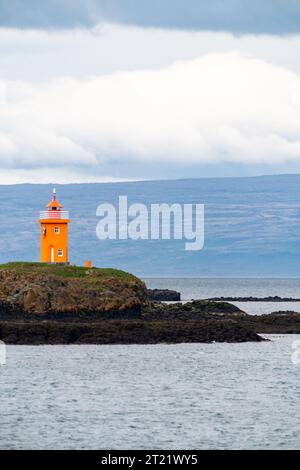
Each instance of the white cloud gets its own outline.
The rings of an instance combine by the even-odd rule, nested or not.
[[[179,60],[191,60],[208,53],[223,53],[235,50],[243,54],[254,57],[289,68],[300,73],[300,64],[298,58],[300,54],[300,35],[289,36],[249,35],[236,36],[230,33],[221,32],[172,30],[136,27],[104,23],[91,29],[51,30],[29,30],[0,28],[0,77],[11,79],[34,81],[46,80],[66,76],[85,78],[94,75],[109,74],[123,70],[151,69],[165,67]]]
[[[300,160],[300,101],[295,99],[295,90],[300,90],[300,77],[295,72],[263,61],[243,56],[237,53],[206,54],[194,60],[182,61],[161,69],[125,72],[85,79],[64,78],[42,83],[29,84],[24,82],[6,81],[6,103],[0,106],[0,168],[5,169],[6,173],[19,171],[18,181],[44,169],[50,182],[54,175],[48,172],[51,167],[60,168],[64,178],[74,181],[81,172],[92,181],[104,179],[103,168],[114,162],[135,162],[139,164],[158,162],[196,165],[210,163],[237,162],[255,164],[265,163],[269,164]]]

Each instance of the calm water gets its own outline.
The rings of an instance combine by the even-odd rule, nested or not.
[[[264,343],[226,344],[195,344],[140,346],[9,346],[7,354],[7,364],[0,367],[0,417],[0,449],[108,449],[158,449],[249,448],[254,449],[279,448],[297,449],[300,445],[300,390],[299,385],[300,367],[291,362],[292,342],[300,336],[272,336],[272,341]]]
[[[229,296],[235,297],[242,296],[264,297],[277,295],[283,297],[300,298],[300,279],[292,278],[289,279],[261,278],[184,278],[157,278],[145,279],[148,288],[159,288],[174,289],[182,293],[182,300],[198,299],[214,297]],[[269,313],[280,310],[291,310],[300,312],[300,302],[232,302],[238,307],[250,314],[258,314]]]
[[[282,448],[297,449],[300,445],[300,366],[291,362],[292,344],[300,335],[272,336],[270,342],[237,344],[195,344],[140,346],[73,346],[7,347],[7,364],[0,367],[0,449],[103,449],[108,448],[121,449],[162,449],[249,448],[253,449]],[[183,300],[220,296],[262,296],[272,295],[300,297],[300,279],[151,279],[146,281],[149,287],[169,288],[181,291]],[[300,303],[236,303],[248,313],[266,313],[280,309],[300,310]]]

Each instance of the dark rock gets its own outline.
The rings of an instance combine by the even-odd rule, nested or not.
[[[242,319],[239,320],[239,323],[259,333],[276,334],[300,334],[300,314],[293,312],[274,312],[274,313],[262,315],[248,315]]]
[[[210,318],[213,316],[227,318],[228,316],[232,317],[237,316],[248,315],[237,307],[229,303],[223,302],[212,302],[204,300],[191,301],[193,302],[182,303],[166,304],[159,302],[151,302],[143,308],[142,315],[145,319],[155,319],[160,320],[173,319],[190,320]]]
[[[126,320],[100,320],[88,323],[82,322],[77,324],[58,321],[52,321],[42,322],[35,320],[28,322],[21,321],[7,322],[0,322],[0,339],[8,344],[127,344],[187,343],[198,342],[197,343],[263,341],[263,339],[252,330],[246,328],[231,320],[224,320],[217,322],[204,320],[200,321],[158,321]]]
[[[217,297],[206,299],[209,301],[219,301],[238,302],[299,302],[300,300],[299,298],[281,297],[277,296],[259,297],[247,296],[249,297]]]
[[[181,294],[178,292],[174,290],[164,289],[149,289],[147,290],[148,294],[148,297],[150,301],[180,301],[181,299]]]
[[[276,312],[272,312],[271,315],[277,316],[275,315],[282,316],[289,316],[300,315],[300,313],[293,311],[274,311]]]

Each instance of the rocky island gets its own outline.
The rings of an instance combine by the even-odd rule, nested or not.
[[[221,302],[201,300],[184,303],[165,304],[161,302],[149,300],[147,288],[141,280],[131,274],[117,270],[37,263],[10,263],[0,266],[0,339],[8,344],[142,344],[196,342],[229,342],[264,341],[258,333],[300,333],[300,314],[292,312],[279,312],[269,315],[249,316],[237,307],[227,302]]]
[[[180,301],[181,299],[181,294],[178,292],[174,290],[166,289],[148,289],[147,291],[149,300],[160,301]]]

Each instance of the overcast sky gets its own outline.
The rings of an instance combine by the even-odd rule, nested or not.
[[[196,0],[89,0],[0,1],[0,183],[29,182],[109,181],[132,179],[261,174],[300,171],[300,2],[295,0],[270,0],[246,2],[241,0],[214,0],[209,2]]]
[[[48,28],[52,27],[69,28],[80,26],[90,27],[104,21],[123,23],[140,26],[179,29],[222,31],[230,31],[236,33],[256,33],[289,34],[298,33],[300,29],[300,5],[298,0],[164,0],[7,0],[0,0],[1,15],[0,22],[3,26],[29,28]]]

